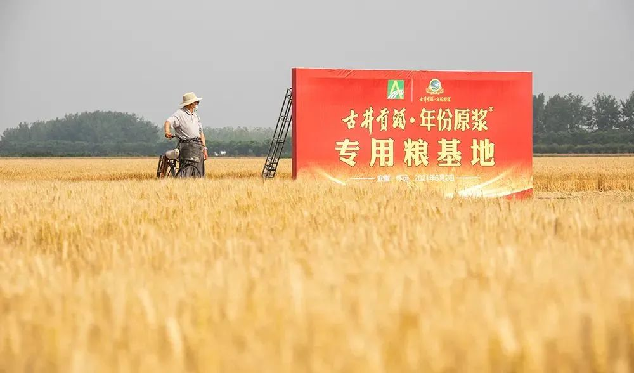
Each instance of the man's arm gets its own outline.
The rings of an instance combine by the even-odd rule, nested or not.
[[[201,140],[204,147],[203,151],[204,155],[204,156],[205,161],[208,157],[208,153],[207,150],[205,137],[204,133],[201,128],[200,134]]]
[[[167,120],[164,124],[164,133],[166,138],[172,138],[173,136],[170,132],[170,122],[168,121]]]

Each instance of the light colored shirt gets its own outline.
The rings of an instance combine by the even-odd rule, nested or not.
[[[184,108],[180,108],[167,119],[167,120],[174,129],[174,134],[179,138],[184,140],[188,139],[201,137],[202,131],[202,124],[200,118],[196,112],[191,113]]]

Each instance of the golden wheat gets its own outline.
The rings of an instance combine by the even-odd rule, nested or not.
[[[66,181],[87,181],[154,180],[157,163],[156,158],[86,158],[36,159],[4,158],[0,164],[0,180],[31,181],[45,180]],[[634,157],[554,157],[546,158],[540,157],[534,159],[534,184],[537,192],[555,192],[618,191],[634,191]],[[260,174],[264,160],[259,158],[244,158],[240,159],[222,158],[213,158],[206,161],[207,179],[256,179]],[[291,164],[289,160],[281,160],[277,179],[291,179]]]
[[[616,191],[634,191],[634,157],[559,157],[543,158],[539,157],[534,159],[534,184],[537,191],[548,192]]]
[[[176,372],[180,371],[229,372],[358,372],[573,371],[624,372],[634,370],[634,197],[631,159],[535,159],[536,199],[524,201],[443,199],[397,184],[347,188],[325,182],[305,183],[290,181],[290,162],[283,163],[279,179],[263,182],[259,177],[263,159],[208,160],[206,180],[155,180],[155,159],[2,159],[0,171],[0,372]],[[602,189],[594,176],[604,179]]]

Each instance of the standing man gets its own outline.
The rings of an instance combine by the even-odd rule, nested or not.
[[[200,160],[197,165],[198,169],[203,178],[205,174],[204,162],[208,157],[207,149],[205,145],[205,138],[200,118],[197,112],[198,105],[202,98],[198,98],[195,93],[191,92],[183,94],[183,100],[178,110],[168,118],[164,124],[165,138],[171,138],[175,136],[179,139],[178,148],[181,154],[197,154]],[[171,134],[170,127],[173,127],[175,134]]]

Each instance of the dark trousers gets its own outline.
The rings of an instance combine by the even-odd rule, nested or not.
[[[179,161],[182,167],[183,161],[188,161],[194,164],[203,178],[205,175],[205,167],[204,160],[203,147],[202,142],[198,139],[191,139],[193,140],[179,141],[178,145],[179,153]]]

